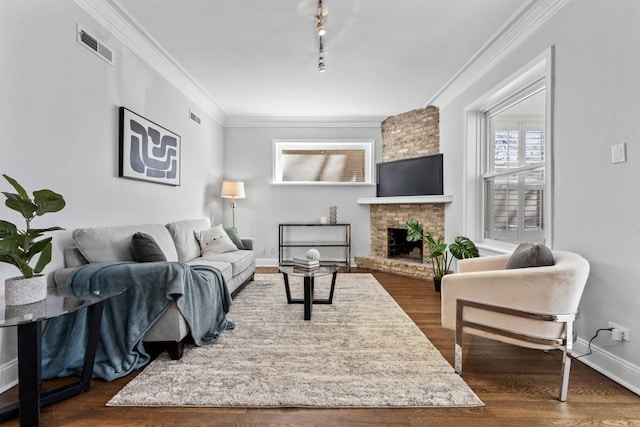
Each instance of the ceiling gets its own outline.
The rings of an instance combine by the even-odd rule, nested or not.
[[[318,73],[318,38],[315,28],[316,0],[107,0],[189,74],[208,94],[228,116],[329,117],[384,117],[422,107],[498,32],[527,0],[323,0],[328,12],[324,42],[326,73]]]

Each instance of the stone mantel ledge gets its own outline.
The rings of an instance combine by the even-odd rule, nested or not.
[[[451,203],[453,199],[453,195],[437,195],[433,196],[408,196],[386,197],[380,197],[358,198],[357,201],[358,204],[366,204],[370,205],[375,204],[416,204]]]

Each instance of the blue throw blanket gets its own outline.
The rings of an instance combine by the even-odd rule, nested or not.
[[[92,263],[79,268],[69,278],[66,285],[70,293],[88,287],[106,291],[126,287],[126,292],[107,301],[104,306],[93,376],[110,381],[119,378],[145,365],[151,360],[142,343],[142,337],[152,325],[170,306],[174,300],[187,323],[196,345],[204,345],[215,341],[225,329],[232,329],[234,324],[226,319],[231,303],[231,298],[224,280],[218,270],[208,266],[190,266],[177,262],[152,262],[148,263]],[[43,379],[81,374],[83,365],[87,335],[87,322],[86,309],[50,320],[43,335],[42,347]]]

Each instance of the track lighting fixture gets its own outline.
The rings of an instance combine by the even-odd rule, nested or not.
[[[323,43],[323,38],[321,35],[319,38],[319,50],[318,67],[318,71],[320,72],[324,72],[325,70],[324,58]]]
[[[323,38],[326,34],[326,30],[325,26],[327,14],[327,9],[323,5],[322,0],[318,0],[318,6],[316,12],[316,27],[319,38],[319,46],[318,69],[319,72],[325,72],[324,54],[323,43]]]
[[[325,25],[327,14],[327,9],[323,5],[322,0],[319,0],[317,9],[316,14],[316,27],[318,36],[323,37],[326,33]]]

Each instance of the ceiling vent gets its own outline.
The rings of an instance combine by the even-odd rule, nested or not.
[[[77,41],[82,45],[93,52],[101,58],[110,64],[114,66],[114,60],[113,51],[99,41],[85,30],[79,26],[78,27]]]

